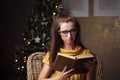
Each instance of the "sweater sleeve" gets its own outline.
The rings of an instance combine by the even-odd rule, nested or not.
[[[91,54],[89,50],[90,49],[86,49],[82,50],[82,52],[83,55],[87,54]]]
[[[50,63],[49,62],[50,52],[47,52],[42,61],[44,63],[49,65]]]

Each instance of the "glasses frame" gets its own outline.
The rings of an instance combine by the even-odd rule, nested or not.
[[[72,30],[68,30],[58,31],[58,33],[59,33],[63,36],[68,36],[68,32],[69,33],[73,36],[77,34],[78,30],[77,32],[77,29],[70,29]]]

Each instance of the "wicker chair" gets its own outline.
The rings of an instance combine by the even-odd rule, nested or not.
[[[36,52],[32,54],[28,57],[27,64],[27,80],[37,80],[39,74],[41,70],[43,65],[42,60],[45,54],[45,52]],[[97,56],[96,55],[98,63],[96,78],[95,80],[102,80],[102,64],[101,59]]]
[[[44,56],[45,52],[34,52],[36,53],[32,53],[28,58],[27,63],[27,80],[37,80],[39,74],[41,70],[43,65],[42,60]]]

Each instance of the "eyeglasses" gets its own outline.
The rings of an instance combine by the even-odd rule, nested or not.
[[[77,29],[70,29],[72,30],[67,31],[69,30],[59,31],[57,32],[61,33],[62,36],[68,36],[68,32],[69,33],[72,35],[76,35],[77,31]]]

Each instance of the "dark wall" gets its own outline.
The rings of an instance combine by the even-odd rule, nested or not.
[[[120,75],[119,77],[120,69],[120,59],[119,61],[120,57],[120,16],[103,16],[105,17],[100,16],[98,17],[88,17],[80,18],[82,17],[78,18],[78,19],[81,24],[81,29],[82,33],[81,33],[83,44],[84,42],[85,46],[89,48],[92,52],[93,53],[99,56],[101,59],[103,63],[103,80],[120,80]]]
[[[0,23],[1,23],[0,26],[0,52],[1,50],[0,57],[0,64],[1,62],[0,69],[2,74],[1,77],[4,78],[0,80],[7,80],[8,77],[9,79],[10,80],[14,80],[14,76],[11,72],[12,68],[12,66],[11,66],[14,60],[14,50],[15,46],[21,44],[22,40],[22,37],[23,27],[28,19],[30,17],[33,5],[33,0],[5,0],[1,2],[0,1],[1,6],[0,13],[1,18]],[[11,75],[13,76],[12,78]]]

